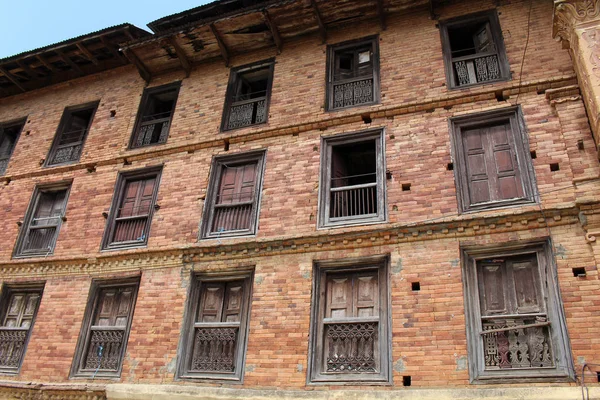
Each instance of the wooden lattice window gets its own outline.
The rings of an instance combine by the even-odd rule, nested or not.
[[[0,319],[2,323],[0,327],[0,372],[4,373],[15,374],[19,372],[25,353],[27,345],[40,303],[44,284],[20,285],[7,285],[3,286],[0,309]]]
[[[120,174],[117,181],[116,190],[110,212],[103,242],[103,249],[113,249],[145,246],[147,244],[151,221],[155,208],[161,169],[154,168],[146,170],[129,172]]]
[[[390,376],[388,303],[389,299],[386,260],[379,258],[338,263],[317,263],[314,276],[312,330],[311,370],[309,374],[309,382],[353,382],[357,384],[363,382],[390,383]]]
[[[72,369],[72,376],[77,376],[98,378],[103,377],[119,377],[125,352],[139,284],[139,278],[119,281],[93,281],[89,299]]]
[[[274,67],[274,59],[236,68],[231,70],[223,116],[222,125],[222,130],[229,130],[267,122]]]
[[[3,175],[6,171],[9,161],[18,139],[21,131],[24,125],[24,120],[9,122],[0,124],[0,175]]]
[[[58,184],[48,185],[37,187],[34,191],[30,205],[24,219],[14,253],[14,257],[35,256],[47,256],[53,253],[55,245],[62,223],[65,218],[65,212],[70,185],[67,183],[60,183]]]
[[[506,56],[498,17],[495,9],[481,13],[460,17],[445,21],[440,21],[440,27],[448,87],[453,88],[462,87],[510,79],[510,71]]]
[[[50,166],[75,162],[79,160],[81,155],[84,143],[90,126],[98,104],[96,103],[66,108],[64,112],[48,156],[46,160],[46,166]]]
[[[248,235],[256,233],[258,213],[264,163],[265,151],[222,157],[218,157],[214,159],[209,186],[209,192],[206,200],[201,233],[203,238]]]
[[[237,273],[227,276],[198,275],[193,278],[193,285],[186,317],[186,327],[182,336],[181,353],[178,376],[182,378],[200,378],[230,380],[242,380],[249,313],[249,303],[251,296],[251,272],[241,274]]]
[[[463,250],[463,266],[469,347],[469,366],[472,382],[502,382],[507,379],[525,379],[537,378],[551,380],[570,379],[572,369],[570,353],[566,341],[567,337],[563,311],[554,275],[554,266],[548,250],[548,243],[531,245],[513,246],[505,249]]]
[[[155,144],[161,144],[166,142],[168,137],[171,123],[180,87],[180,82],[152,88],[144,90],[134,130],[130,144],[130,148],[137,148]]]
[[[383,135],[381,131],[342,135],[322,139],[321,172],[321,189],[319,211],[319,227],[334,226],[380,222],[386,220],[385,199],[385,164]]]
[[[454,168],[460,211],[467,211],[526,203],[535,201],[535,180],[524,124],[518,108],[512,107],[485,113],[465,116],[451,119],[454,156],[458,168]]]
[[[327,109],[332,110],[341,109],[363,105],[379,103],[379,61],[378,36],[356,41],[346,42],[334,45],[328,47],[328,58],[327,62],[328,68]]]

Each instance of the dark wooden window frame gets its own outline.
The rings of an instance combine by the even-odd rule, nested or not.
[[[178,363],[176,376],[177,380],[192,379],[222,381],[230,383],[243,383],[245,361],[248,337],[252,297],[252,287],[254,272],[254,267],[248,267],[230,271],[208,272],[204,273],[192,272],[191,281],[188,293],[188,298],[184,318],[184,323],[178,351]],[[239,334],[235,351],[235,371],[230,373],[224,372],[189,372],[189,366],[191,362],[194,328],[200,305],[200,298],[203,288],[203,283],[222,283],[244,280],[245,298],[241,313]]]
[[[18,119],[12,120],[0,123],[0,139],[2,139],[2,135],[4,135],[3,129],[13,127],[19,125],[21,125],[16,135],[14,143],[8,155],[2,159],[6,159],[6,170],[7,168],[15,148],[18,142],[21,133],[25,125],[27,118],[20,118]],[[5,175],[5,170],[0,169],[0,176]]]
[[[498,384],[526,382],[549,382],[574,381],[574,366],[570,348],[565,315],[556,273],[557,269],[552,253],[552,247],[550,239],[525,242],[516,242],[484,247],[468,246],[461,246],[461,256],[466,325],[469,365],[470,382],[474,384]],[[552,350],[556,366],[543,368],[517,369],[484,370],[484,350],[481,335],[481,316],[476,265],[477,261],[481,260],[522,255],[536,255],[550,325],[552,342],[553,346]]]
[[[258,227],[258,218],[260,214],[260,207],[262,195],[262,186],[266,160],[266,150],[260,150],[256,151],[248,152],[232,155],[213,156],[207,193],[204,204],[204,208],[202,222],[200,232],[200,239],[205,239],[256,235]],[[257,168],[255,188],[254,206],[250,218],[251,224],[248,230],[212,233],[211,230],[214,214],[215,205],[223,167],[228,164],[242,164],[247,163],[257,161]]]
[[[172,83],[144,89],[135,122],[134,127],[128,147],[129,150],[164,144],[167,142],[170,133],[173,117],[177,104],[181,83],[180,81]],[[142,118],[148,104],[150,97],[161,92],[172,90],[175,89],[175,98],[171,112],[171,113],[168,119],[169,127],[169,133],[164,141],[140,146],[136,146],[136,142],[139,135],[142,123]],[[162,122],[167,122],[167,117],[166,119]]]
[[[379,35],[371,36],[330,45],[327,48],[327,57],[326,62],[327,66],[326,83],[326,111],[333,111],[344,110],[350,108],[379,104],[381,100],[380,89],[380,73],[379,50]],[[373,60],[373,101],[359,104],[342,107],[334,107],[334,102],[333,87],[336,82],[334,82],[335,65],[335,53],[342,50],[350,49],[364,46],[368,44],[371,44],[371,49]]]
[[[391,291],[389,271],[390,254],[386,255],[336,260],[317,260],[313,262],[313,274],[311,308],[309,349],[307,377],[307,385],[392,385],[392,379],[391,303]],[[378,342],[380,372],[376,373],[367,372],[359,373],[328,373],[322,371],[323,351],[323,335],[322,322],[324,318],[326,281],[328,274],[347,273],[378,270],[379,294]],[[357,320],[361,318],[353,318]]]
[[[90,289],[84,316],[74,356],[70,374],[70,378],[116,378],[120,377],[127,346],[138,294],[140,278],[136,276],[122,279],[105,279],[93,280]],[[82,368],[85,353],[89,345],[91,330],[93,319],[96,314],[101,291],[102,289],[109,288],[123,287],[126,286],[135,286],[128,321],[124,330],[123,343],[121,350],[119,365],[117,371],[104,371],[86,370]]]
[[[385,133],[384,129],[373,130],[321,137],[321,153],[320,180],[319,184],[320,190],[318,209],[319,210],[318,229],[342,226],[361,225],[385,222],[387,217],[386,180]],[[378,212],[376,216],[366,216],[340,217],[333,221],[330,219],[330,203],[332,147],[339,145],[350,144],[356,142],[368,141],[369,140],[374,140],[376,144],[376,158],[377,172],[376,170],[378,205]]]
[[[100,101],[95,101],[84,104],[75,106],[70,106],[65,108],[51,146],[50,150],[44,163],[44,167],[49,167],[72,164],[79,162],[84,148],[87,137]],[[66,161],[68,162],[52,163],[52,160],[55,156],[58,149],[61,137],[65,132],[66,126],[72,114],[83,110],[92,110],[91,116],[81,141],[81,149],[79,155],[76,160]]]
[[[27,211],[23,220],[23,224],[21,225],[18,237],[13,253],[13,258],[24,258],[31,257],[48,256],[53,254],[63,221],[66,220],[66,211],[71,188],[72,180],[67,180],[49,184],[45,184],[36,186],[32,194]],[[52,192],[66,190],[63,212],[56,226],[56,231],[49,250],[45,251],[25,251],[23,248],[33,217],[37,209],[41,195],[46,192]]]
[[[275,59],[271,57],[271,59],[261,61],[254,63],[241,66],[231,69],[225,98],[221,126],[221,132],[232,130],[245,128],[268,123],[271,96],[274,73]],[[265,98],[265,120],[262,122],[251,124],[241,127],[228,128],[227,123],[233,103],[233,97],[235,94],[235,87],[241,74],[255,70],[264,68],[265,67],[269,67],[269,78],[267,86],[267,92]]]
[[[440,21],[439,23],[447,84],[448,89],[459,89],[496,82],[507,81],[511,79],[511,75],[510,68],[506,54],[501,27],[499,21],[497,11],[494,9]],[[498,63],[500,71],[500,78],[498,79],[462,85],[458,85],[455,79],[453,67],[453,61],[450,44],[450,40],[448,32],[448,28],[462,27],[484,21],[488,21],[493,39],[497,49]]]
[[[156,204],[162,170],[162,166],[146,168],[139,170],[120,172],[116,181],[114,193],[101,246],[102,251],[144,247],[147,246],[151,224]],[[150,208],[148,219],[144,232],[144,240],[140,241],[135,241],[111,243],[111,239],[114,234],[116,215],[124,195],[124,190],[127,182],[134,180],[147,178],[156,176],[156,180],[152,200],[153,204]]]
[[[454,170],[459,210],[460,213],[512,206],[517,205],[537,202],[538,198],[535,174],[529,150],[529,141],[523,115],[520,106],[515,106],[496,110],[450,118],[449,127],[452,145],[453,157],[456,166]],[[524,196],[522,198],[488,202],[474,205],[470,202],[468,179],[465,156],[461,138],[461,131],[465,128],[497,122],[501,122],[509,119],[515,148],[514,149],[521,178]]]
[[[0,321],[4,321],[9,307],[8,301],[13,294],[20,293],[39,293],[39,300],[32,318],[31,324],[27,331],[19,362],[17,368],[8,367],[0,365],[0,374],[11,375],[15,375],[19,374],[31,335],[37,316],[43,293],[45,282],[20,283],[4,283],[2,286],[2,292],[0,298]],[[0,330],[8,330],[0,326]]]

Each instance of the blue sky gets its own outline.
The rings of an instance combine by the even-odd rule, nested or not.
[[[147,23],[165,16],[183,11],[211,2],[210,0],[147,0],[143,1],[115,0],[0,0],[0,58],[6,57],[88,33],[111,26],[127,22],[143,29],[149,30]]]

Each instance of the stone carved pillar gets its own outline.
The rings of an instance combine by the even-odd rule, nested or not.
[[[554,0],[553,31],[553,37],[558,40],[562,40],[564,46],[570,49],[571,54],[580,87],[588,113],[592,130],[596,144],[600,146],[600,0]]]

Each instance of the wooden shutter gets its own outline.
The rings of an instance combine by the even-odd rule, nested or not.
[[[203,283],[201,305],[197,320],[199,322],[239,322],[244,300],[244,288],[243,281],[235,281],[226,283]]]
[[[491,31],[490,24],[491,23],[487,22],[480,27],[479,27],[473,35],[473,41],[475,48],[476,53],[486,52],[495,50]]]
[[[115,220],[114,235],[113,242],[136,241],[145,241],[145,237],[147,229],[151,209],[154,203],[154,194],[157,177],[153,176],[148,178],[126,181],[123,190],[122,200]]]
[[[212,232],[222,232],[238,230],[247,230],[251,227],[256,195],[255,191],[257,175],[257,162],[236,166],[229,166],[223,165],[222,169],[220,182],[213,212]]]
[[[516,154],[513,133],[508,120],[505,124],[467,129],[462,131],[462,138],[466,163],[469,203],[472,204],[520,198],[524,197],[524,192]]]
[[[100,291],[96,317],[93,325],[97,326],[126,327],[130,315],[134,294],[134,287],[122,287],[120,288],[107,288]]]
[[[67,190],[61,190],[50,192],[40,192],[38,196],[36,207],[28,224],[22,248],[22,252],[33,252],[38,251],[49,252],[53,247],[64,210],[66,194]]]
[[[378,275],[375,270],[374,272],[370,272],[350,274],[332,274],[327,277],[326,304],[325,318],[342,318],[365,317],[378,317],[379,301]]]
[[[9,306],[8,307],[3,324],[4,327],[24,328],[28,328],[31,326],[40,298],[40,294],[38,293],[17,292],[18,293],[12,293],[8,301]]]
[[[539,270],[535,258],[527,258],[529,259],[511,260],[508,264],[514,284],[514,302],[515,312],[519,314],[532,313],[539,313],[545,311],[544,303],[541,295],[541,291],[539,279]]]
[[[481,313],[484,315],[507,314],[509,305],[506,297],[507,289],[507,285],[506,270],[504,262],[493,262],[489,263],[484,263],[479,270],[479,281],[480,295]]]

